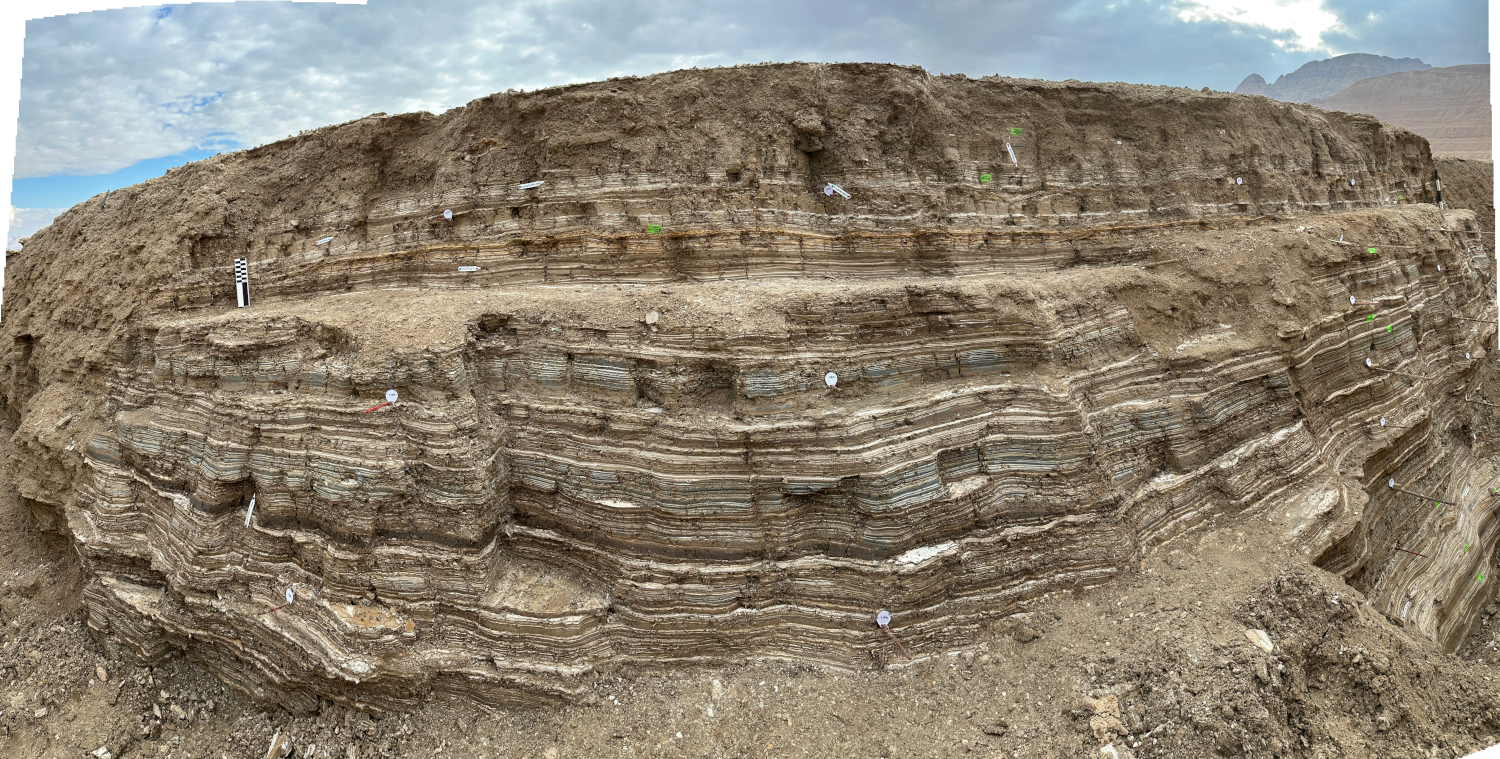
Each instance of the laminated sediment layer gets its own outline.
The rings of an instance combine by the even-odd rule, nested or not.
[[[153,659],[184,650],[248,692],[306,709],[320,696],[388,712],[435,688],[489,700],[567,698],[601,664],[775,656],[858,668],[891,656],[872,614],[886,608],[916,653],[960,646],[982,620],[1014,612],[1042,594],[1103,583],[1159,544],[1223,512],[1318,503],[1316,538],[1354,572],[1394,555],[1362,522],[1352,527],[1349,493],[1372,489],[1365,462],[1457,456],[1459,436],[1423,451],[1370,425],[1380,415],[1452,421],[1473,410],[1444,390],[1472,375],[1494,330],[1474,320],[1493,312],[1491,264],[1472,253],[1474,214],[1423,206],[1433,163],[1421,138],[1366,118],[1255,98],[1161,88],[936,77],[906,67],[794,65],[696,71],[490,97],[448,114],[369,118],[200,164],[81,205],[29,241],[7,270],[4,409],[15,427],[14,487],[74,540],[93,579],[85,593],[92,625]],[[249,258],[251,308],[233,309],[232,258]],[[1426,633],[1442,639],[1461,623],[1432,619]]]

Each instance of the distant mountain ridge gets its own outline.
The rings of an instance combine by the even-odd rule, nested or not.
[[[1489,64],[1466,65],[1399,72],[1362,80],[1330,97],[1310,100],[1308,104],[1325,109],[1369,114],[1383,121],[1405,127],[1428,139],[1433,154],[1475,159],[1492,159]]]
[[[1265,79],[1258,74],[1252,73],[1234,91],[1241,94],[1263,95],[1275,99],[1292,102],[1307,102],[1313,99],[1330,97],[1361,80],[1396,73],[1433,68],[1417,58],[1394,58],[1364,53],[1351,53],[1324,60],[1308,62],[1292,73],[1279,76],[1274,84],[1267,84]]]

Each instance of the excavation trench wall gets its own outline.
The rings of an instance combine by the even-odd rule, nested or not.
[[[153,660],[185,651],[248,692],[304,709],[323,696],[379,712],[396,710],[435,688],[487,700],[569,698],[600,665],[771,656],[864,668],[893,656],[872,615],[889,608],[906,645],[919,655],[965,645],[982,621],[1016,612],[1041,595],[1105,583],[1160,544],[1221,514],[1276,508],[1306,522],[1296,541],[1385,602],[1416,592],[1409,624],[1448,646],[1465,634],[1485,586],[1450,583],[1454,559],[1407,565],[1393,548],[1458,540],[1441,519],[1464,513],[1465,562],[1489,562],[1494,543],[1488,502],[1460,495],[1447,516],[1415,515],[1377,485],[1393,475],[1414,489],[1471,487],[1492,471],[1480,436],[1483,358],[1495,339],[1493,321],[1493,271],[1472,212],[1436,209],[1431,154],[1421,137],[1371,119],[1259,98],[1151,87],[943,77],[894,66],[797,64],[683,72],[489,97],[443,115],[375,116],[193,165],[77,206],[32,238],[7,268],[3,411],[14,427],[13,483],[46,526],[71,535],[88,568],[90,625]],[[234,309],[232,259],[249,259],[251,308]]]

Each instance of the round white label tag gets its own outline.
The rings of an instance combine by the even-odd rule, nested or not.
[[[386,392],[385,396],[387,403],[392,403],[396,402],[398,398],[398,394],[395,389],[391,389]]]
[[[1349,301],[1351,305],[1356,303],[1356,297],[1351,295],[1349,298]]]
[[[1380,425],[1383,427],[1387,425],[1386,418],[1381,416],[1380,421]]]
[[[882,627],[886,627],[890,624],[891,617],[890,613],[885,610],[880,610],[877,615],[877,623]]]
[[[1237,177],[1236,180],[1236,184],[1238,185],[1242,185],[1243,181],[1242,177]]]
[[[828,372],[824,377],[826,385],[831,388],[837,385],[838,379],[838,375],[833,372]]]
[[[451,209],[445,209],[443,215],[445,219],[450,220],[454,217]]]

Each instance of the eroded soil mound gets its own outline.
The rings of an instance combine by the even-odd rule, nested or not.
[[[1427,142],[1372,119],[1255,98],[1151,87],[937,77],[899,66],[801,64],[684,72],[490,97],[444,115],[376,116],[192,166],[79,206],[30,240],[7,269],[3,410],[12,431],[6,472],[35,526],[72,546],[83,605],[58,635],[94,634],[155,668],[109,686],[154,716],[104,730],[117,753],[171,729],[228,731],[218,709],[246,698],[288,707],[302,742],[396,753],[445,741],[514,740],[537,752],[626,744],[692,753],[662,726],[688,720],[686,680],[668,680],[606,738],[442,728],[443,711],[423,737],[390,720],[333,727],[342,706],[388,717],[439,702],[470,709],[549,700],[582,704],[526,720],[567,720],[621,696],[609,678],[670,662],[724,667],[693,723],[698,746],[761,753],[738,732],[780,705],[785,748],[822,720],[848,732],[832,746],[891,753],[1024,747],[1286,755],[1485,740],[1495,726],[1427,709],[1434,692],[1416,686],[1465,644],[1490,598],[1480,574],[1494,561],[1487,350],[1495,342],[1492,265],[1473,211],[1437,209]],[[1354,640],[1387,659],[1422,652],[1384,718],[1330,725],[1371,683],[1353,678],[1314,696]],[[809,697],[834,701],[839,687],[896,689],[889,729],[831,707],[803,722]],[[17,663],[26,695],[72,711],[103,690],[81,680],[48,690],[40,669]],[[1247,557],[1191,561],[1209,575],[1166,581],[1195,540]],[[194,678],[181,655],[226,682],[153,693],[155,676]],[[233,259],[248,258],[252,307],[235,309]],[[913,731],[929,707],[979,727]],[[248,751],[268,725],[235,727]],[[886,608],[900,647],[873,621]],[[35,730],[26,746],[63,745]],[[11,644],[39,645],[35,625]],[[1057,678],[1011,687],[1050,668]]]

